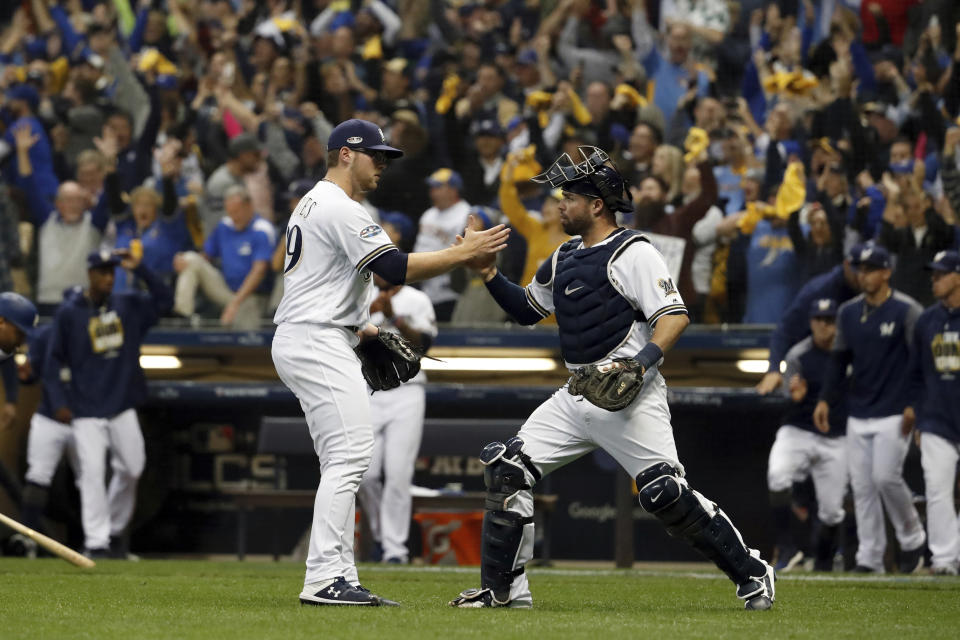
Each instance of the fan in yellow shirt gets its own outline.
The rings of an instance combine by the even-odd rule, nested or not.
[[[521,201],[517,184],[526,182],[543,170],[533,157],[533,146],[509,154],[501,172],[501,181],[499,191],[500,208],[510,223],[511,227],[523,236],[527,243],[527,253],[521,283],[523,287],[531,282],[539,266],[550,257],[554,250],[570,237],[563,232],[560,221],[558,205],[560,200],[559,190],[552,192],[545,200],[539,218],[529,213]]]

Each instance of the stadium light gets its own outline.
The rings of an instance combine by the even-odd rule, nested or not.
[[[739,371],[746,373],[751,373],[755,374],[760,373],[765,373],[768,368],[768,362],[765,360],[753,359],[737,360],[736,362],[736,366]]]
[[[768,360],[752,359],[743,359],[736,361],[735,365],[740,372],[756,374],[761,373],[766,373],[768,369]],[[786,365],[785,361],[781,361],[779,369],[781,374],[785,372],[786,368]]]
[[[429,371],[508,371],[512,372],[553,371],[559,366],[555,359],[542,357],[515,358],[505,357],[444,357],[441,361],[424,358],[421,362],[421,369]]]
[[[140,355],[140,366],[144,369],[178,369],[182,367],[182,362],[178,357],[171,355]]]

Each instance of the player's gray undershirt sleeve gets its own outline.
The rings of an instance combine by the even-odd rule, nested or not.
[[[904,319],[904,325],[905,337],[908,347],[912,349],[913,347],[915,329],[917,321],[923,311],[922,307],[917,302],[913,302],[909,306]]]

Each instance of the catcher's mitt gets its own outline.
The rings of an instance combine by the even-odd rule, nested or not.
[[[568,392],[573,395],[580,395],[596,406],[609,411],[618,411],[630,405],[642,389],[643,383],[643,369],[641,364],[633,358],[617,358],[611,364],[602,366],[590,365],[575,371],[568,384]]]
[[[364,377],[374,391],[393,389],[414,377],[420,370],[420,360],[422,356],[406,339],[392,332],[380,331],[377,337],[363,341],[355,349],[360,360]]]

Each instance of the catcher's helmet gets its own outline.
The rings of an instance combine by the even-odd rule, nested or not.
[[[545,172],[531,179],[535,182],[548,184],[554,188],[560,188],[565,191],[603,200],[606,206],[612,211],[633,212],[632,197],[624,179],[612,164],[608,155],[602,150],[593,146],[581,146],[577,148],[584,160],[576,165],[567,153],[562,154]]]

